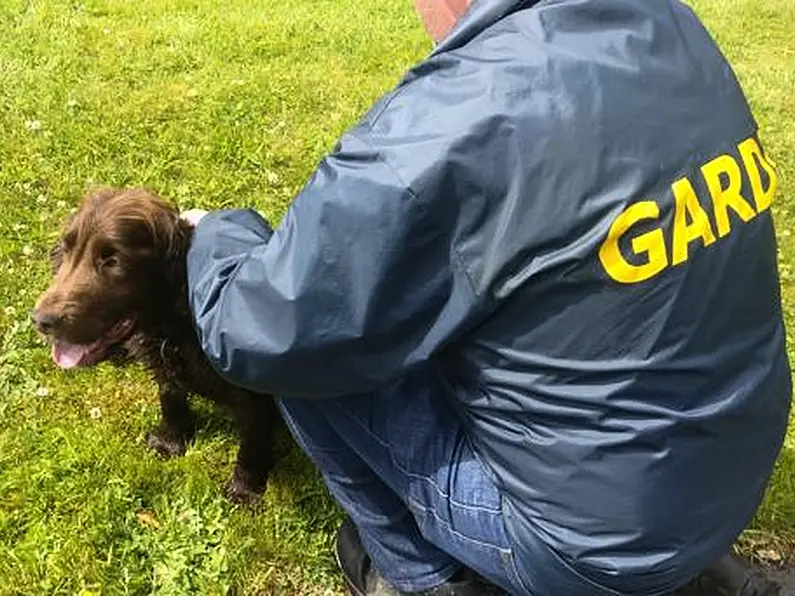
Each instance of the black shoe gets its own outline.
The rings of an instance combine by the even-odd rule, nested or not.
[[[387,583],[373,565],[362,544],[356,527],[350,518],[346,518],[338,531],[335,546],[335,554],[349,593],[352,596],[423,596],[504,596],[503,591],[487,583],[470,570],[464,569],[442,585],[420,592],[400,592]]]
[[[738,556],[732,554],[724,557],[704,571],[686,586],[677,592],[675,596],[779,596],[781,592],[780,585],[766,578],[760,573],[754,570]]]

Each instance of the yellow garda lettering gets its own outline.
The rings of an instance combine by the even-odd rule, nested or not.
[[[664,237],[662,231],[659,227],[631,238],[632,250],[637,254],[646,254],[646,262],[640,265],[631,264],[626,261],[619,248],[619,240],[637,223],[644,220],[657,220],[659,216],[659,207],[655,201],[642,201],[632,205],[620,214],[613,223],[606,239],[601,246],[599,253],[600,260],[611,277],[622,283],[636,283],[651,278],[668,266],[668,262]]]
[[[678,265],[688,259],[688,249],[691,242],[700,238],[705,247],[715,242],[715,237],[706,213],[701,206],[691,183],[687,178],[683,177],[675,182],[672,186],[675,203],[673,233],[672,265]]]
[[[777,186],[777,175],[773,166],[769,159],[765,157],[759,145],[755,139],[751,137],[738,145],[738,149],[742,158],[745,168],[748,173],[749,179],[754,197],[757,212],[761,212],[769,208],[772,202],[772,198]],[[768,177],[768,188],[763,190],[760,172],[757,164],[760,164],[765,171]]]
[[[773,163],[764,153],[755,139],[751,137],[737,146],[743,169],[735,158],[727,154],[721,155],[702,165],[701,172],[710,200],[700,200],[690,179],[684,176],[674,181],[671,187],[673,198],[673,218],[669,229],[664,225],[659,204],[653,200],[640,201],[629,206],[615,218],[599,250],[599,258],[605,270],[611,278],[620,283],[637,283],[650,279],[667,268],[685,263],[697,246],[708,247],[731,233],[732,223],[730,212],[735,215],[735,221],[746,223],[770,207],[777,184],[777,177]],[[754,203],[743,194],[742,169],[746,173]],[[711,203],[712,220],[704,207]],[[760,168],[765,172],[767,180],[763,182]],[[632,258],[627,254],[631,248]]]
[[[740,168],[736,161],[729,155],[721,155],[702,166],[701,170],[713,202],[715,218],[718,235],[722,238],[730,232],[730,222],[728,212],[729,207],[746,223],[756,216],[756,211],[741,195],[742,176]],[[726,180],[725,186],[722,180]]]

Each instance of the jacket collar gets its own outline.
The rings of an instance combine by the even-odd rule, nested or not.
[[[434,49],[431,54],[432,56],[458,48],[466,44],[473,38],[492,25],[510,14],[519,10],[531,7],[539,2],[539,0],[474,0],[467,11],[452,30]]]

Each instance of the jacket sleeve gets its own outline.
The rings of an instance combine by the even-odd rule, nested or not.
[[[292,204],[280,226],[272,233],[264,219],[251,210],[217,211],[206,216],[197,226],[188,256],[189,297],[202,347],[219,373],[235,384],[282,397],[331,397],[374,390],[429,358],[471,324],[480,306],[471,285],[458,261],[451,241],[456,215],[446,211],[433,190],[425,197],[422,181],[439,175],[439,159],[428,159],[430,166],[412,169],[412,180],[402,180],[387,160],[384,142],[394,155],[396,140],[379,138],[380,145],[361,127],[344,136],[337,149],[324,159]]]

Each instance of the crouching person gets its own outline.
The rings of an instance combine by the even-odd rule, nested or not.
[[[437,46],[347,134],[319,166],[275,232],[254,211],[232,210],[189,215],[197,225],[188,263],[191,306],[205,351],[222,375],[243,386],[281,397],[280,409],[299,443],[318,466],[329,489],[349,516],[337,536],[337,557],[352,594],[594,596],[695,594],[770,595],[778,588],[752,574],[727,553],[761,501],[786,430],[791,395],[770,206],[778,178],[733,72],[693,12],[677,1],[571,0],[532,2],[513,0],[417,0],[418,9]]]

